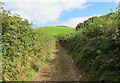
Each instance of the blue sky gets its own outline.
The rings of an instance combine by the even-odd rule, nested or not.
[[[89,6],[81,10],[79,9],[75,9],[70,11],[66,11],[62,13],[62,14],[58,19],[56,22],[51,22],[40,25],[41,26],[46,26],[57,25],[55,24],[59,25],[59,23],[62,24],[63,23],[64,26],[64,23],[62,22],[67,22],[68,21],[73,18],[88,17],[93,16],[106,15],[104,14],[110,13],[110,8],[113,8],[115,11],[115,7],[117,7],[117,4],[114,2],[89,2],[85,4],[89,4],[87,5]],[[72,27],[74,27],[73,25]]]
[[[116,9],[114,8],[117,7],[117,2],[86,2],[86,0],[69,0],[69,3],[68,1],[60,0],[54,1],[56,0],[50,0],[53,2],[49,2],[49,0],[44,0],[47,2],[44,2],[40,0],[35,2],[35,0],[21,0],[21,2],[15,0],[11,0],[11,2],[8,1],[10,0],[6,0],[2,1],[5,2],[5,9],[10,11],[14,14],[20,14],[21,17],[27,19],[31,22],[35,23],[37,26],[37,27],[54,26],[60,26],[58,25],[74,27],[80,22],[82,22],[93,16],[98,16],[106,14],[110,12],[110,8]]]

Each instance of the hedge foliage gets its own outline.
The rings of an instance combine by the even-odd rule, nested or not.
[[[106,15],[105,15],[98,17],[97,16],[90,18],[82,23],[79,23],[76,27],[77,33],[75,34],[70,35],[68,38],[64,39],[64,37],[58,38],[62,41],[67,40],[67,48],[66,48],[76,64],[80,70],[87,74],[90,79],[90,80],[95,81],[117,81],[119,80],[120,82],[120,19],[119,15],[120,15],[119,11],[115,11],[117,12],[112,12]]]
[[[1,32],[0,36],[2,41],[0,44],[0,45],[2,48],[2,54],[1,60],[2,58],[2,65],[1,63],[2,69],[0,70],[2,75],[2,80],[12,80],[10,81],[17,80],[32,80],[36,72],[38,72],[41,67],[49,57],[51,52],[51,50],[54,40],[53,38],[48,36],[49,35],[45,35],[43,31],[34,29],[32,29],[32,23],[29,23],[27,19],[23,19],[18,15],[12,15],[10,12],[3,9],[2,10],[0,13],[0,14],[2,21],[0,21],[2,27],[0,27],[2,32]]]

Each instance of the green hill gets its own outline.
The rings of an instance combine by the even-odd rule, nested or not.
[[[41,27],[40,29],[46,33],[50,35],[54,35],[53,36],[60,34],[65,34],[74,33],[75,32],[75,28],[73,28],[65,26],[50,26],[46,27]]]

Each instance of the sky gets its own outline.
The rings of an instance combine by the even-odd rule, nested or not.
[[[12,14],[18,14],[24,19],[28,19],[28,21],[33,22],[36,26],[34,28],[49,26],[67,26],[75,28],[77,24],[84,21],[93,16],[97,16],[104,15],[108,13],[110,13],[110,8],[116,9],[114,8],[118,6],[117,5],[118,0],[0,0],[1,1],[5,3],[4,8],[6,10],[11,11]]]

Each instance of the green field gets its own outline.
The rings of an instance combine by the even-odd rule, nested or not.
[[[62,34],[68,34],[76,32],[75,31],[75,29],[70,27],[60,26],[50,26],[46,27],[42,27],[39,29],[43,29],[41,30],[50,35],[54,35],[53,36],[55,35]]]

